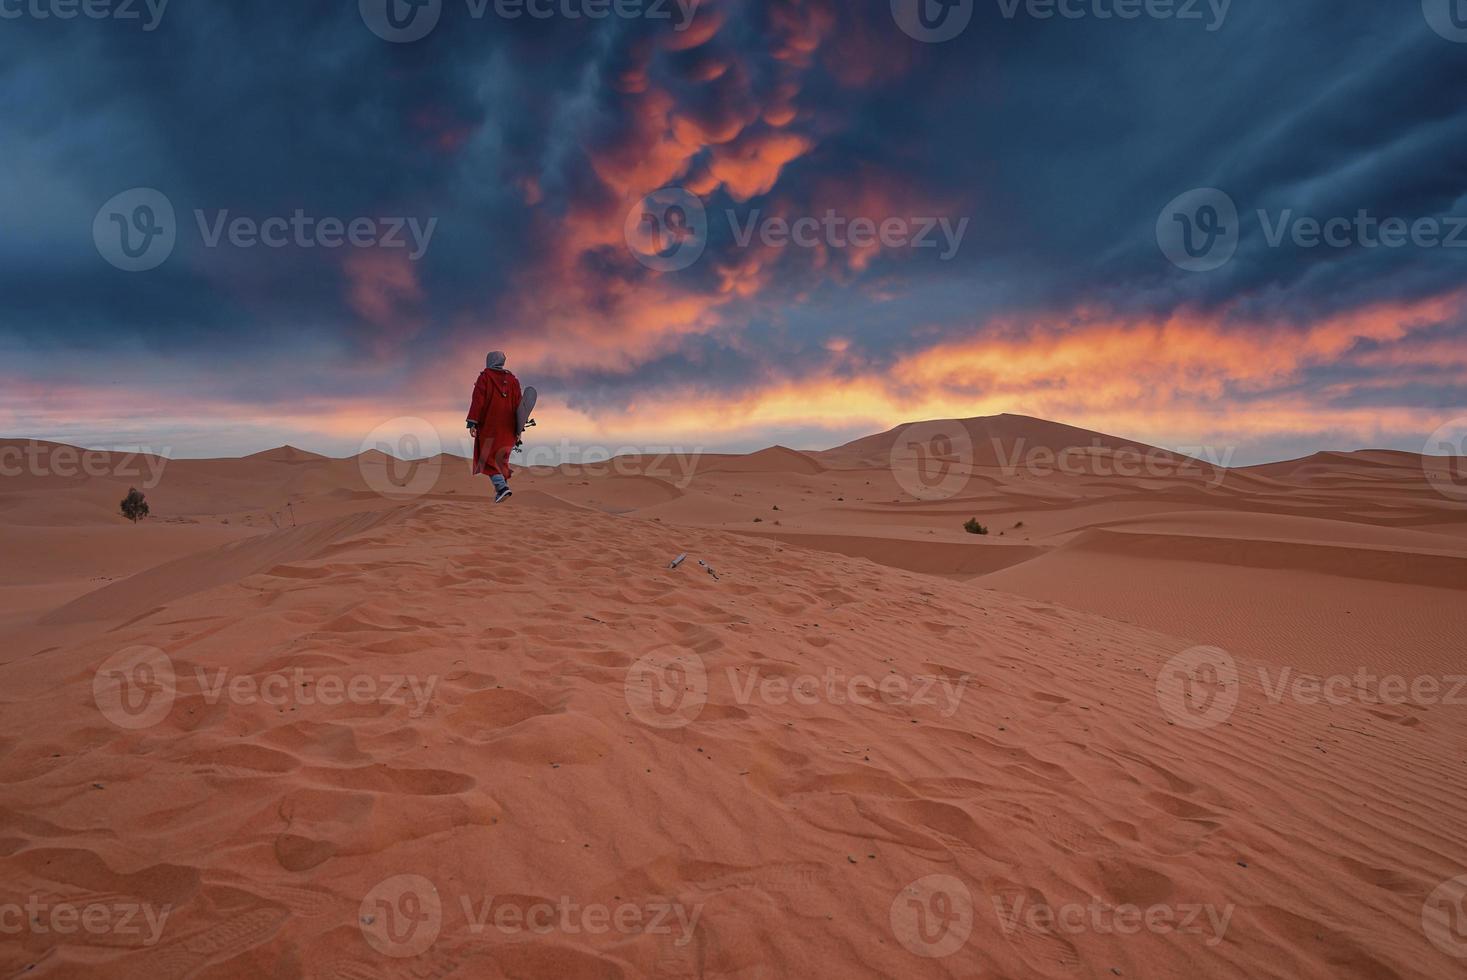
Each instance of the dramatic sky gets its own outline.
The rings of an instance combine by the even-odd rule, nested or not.
[[[825,447],[911,419],[1022,412],[1176,447],[1235,446],[1240,463],[1370,445],[1419,451],[1430,432],[1467,409],[1467,0],[965,0],[926,11],[940,40],[925,39],[914,0],[704,0],[688,13],[670,0],[381,0],[152,0],[0,0],[0,434],[200,456],[247,453],[284,443],[344,456],[374,432],[428,421],[457,450],[470,387],[491,348],[543,394],[537,439],[578,446]],[[809,219],[798,242],[783,240],[777,220]],[[357,243],[337,243],[329,224],[357,226]],[[854,218],[889,234],[853,234]]]

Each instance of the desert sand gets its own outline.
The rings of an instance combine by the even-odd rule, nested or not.
[[[457,456],[405,464],[375,452],[339,461],[287,447],[242,459],[159,461],[103,454],[83,473],[75,449],[10,440],[0,507],[0,964],[8,977],[1051,977],[1450,978],[1467,971],[1467,685],[1467,491],[1444,461],[1376,450],[1234,469],[1042,420],[1005,416],[898,429],[820,453],[774,448],[743,456],[652,456],[520,471],[503,505]],[[158,464],[143,522],[122,519],[117,503]]]

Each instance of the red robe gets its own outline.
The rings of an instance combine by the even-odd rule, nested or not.
[[[499,474],[507,479],[511,476],[509,458],[518,438],[517,423],[522,394],[520,383],[514,374],[503,370],[497,371],[486,368],[477,379],[466,421],[477,423],[473,473],[487,475]]]

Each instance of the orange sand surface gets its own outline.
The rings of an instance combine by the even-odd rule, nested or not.
[[[409,464],[375,453],[338,461],[286,447],[240,460],[160,460],[146,521],[127,523],[117,504],[151,469],[115,454],[83,474],[27,442],[28,463],[0,487],[0,965],[8,977],[506,977],[1441,978],[1467,976],[1467,490],[1444,461],[1374,450],[1232,470],[1044,420],[1002,416],[902,428],[820,453],[773,448],[745,456],[647,456],[519,471],[504,505],[452,455]]]

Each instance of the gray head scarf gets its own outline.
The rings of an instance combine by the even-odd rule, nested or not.
[[[505,353],[501,351],[493,351],[488,354],[486,361],[486,368],[491,370],[500,371],[504,371],[507,358]]]

